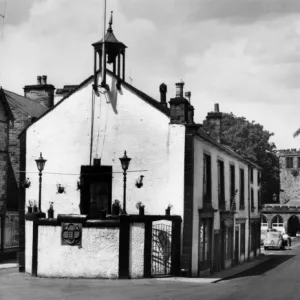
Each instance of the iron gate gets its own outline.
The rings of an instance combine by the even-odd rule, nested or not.
[[[167,225],[163,224],[157,224],[152,227],[152,242],[151,265],[151,274],[155,276],[156,275],[171,275],[171,259],[172,237],[172,226]]]

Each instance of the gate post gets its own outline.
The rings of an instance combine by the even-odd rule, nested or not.
[[[181,247],[181,218],[176,219],[178,220],[173,220],[172,223],[172,239],[171,258],[171,273],[175,276],[180,276],[180,271]]]
[[[152,256],[151,258],[152,246],[152,220],[149,220],[149,219],[145,221],[145,234],[144,253],[144,278],[150,278],[151,276],[151,262]]]

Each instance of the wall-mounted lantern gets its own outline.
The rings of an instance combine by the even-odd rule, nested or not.
[[[136,181],[135,185],[137,188],[141,188],[143,185],[143,181],[144,175],[140,175],[138,179]]]
[[[34,161],[36,161],[36,162],[39,173],[39,203],[38,207],[40,212],[41,212],[41,197],[42,181],[42,172],[44,168],[45,164],[47,160],[46,160],[42,157],[42,153],[40,153],[40,157]]]
[[[22,184],[24,188],[29,188],[31,184],[30,180],[28,179],[30,178],[26,178],[23,183],[24,184]]]
[[[63,193],[67,193],[65,191],[65,187],[60,184],[57,184],[57,193],[62,194]]]

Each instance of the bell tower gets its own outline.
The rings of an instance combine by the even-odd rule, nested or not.
[[[109,22],[109,26],[105,35],[101,40],[91,45],[94,47],[94,89],[96,89],[97,83],[97,72],[102,70],[102,78],[101,87],[107,88],[106,81],[106,64],[112,64],[112,71],[118,78],[118,83],[125,80],[125,49],[128,47],[121,42],[117,40],[113,32],[112,26],[113,22],[113,11],[111,14]]]

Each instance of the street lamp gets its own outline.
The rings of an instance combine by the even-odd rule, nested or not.
[[[123,189],[124,187],[123,196],[123,211],[126,215],[126,173],[127,169],[128,169],[131,158],[128,158],[125,150],[124,155],[122,158],[119,158],[121,162],[122,168],[124,172],[123,171],[124,178],[124,182]]]
[[[44,168],[46,161],[42,156],[42,153],[40,153],[40,157],[34,161],[36,161],[36,162],[39,173],[39,210],[41,213],[41,195],[42,179],[42,172]]]

